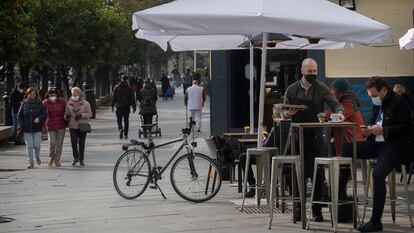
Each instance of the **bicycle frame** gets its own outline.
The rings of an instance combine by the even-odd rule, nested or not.
[[[186,147],[188,153],[190,153],[194,154],[194,150],[192,146],[188,143],[187,136],[188,135],[183,134],[180,138],[169,141],[152,147],[145,150],[144,155],[144,156],[148,156],[151,154],[153,166],[151,167],[153,173],[154,169],[156,171],[157,179],[160,179],[162,175],[174,160],[184,147]],[[157,171],[158,166],[155,157],[155,149],[168,145],[173,144],[182,141],[181,145],[179,147],[173,154],[166,164],[164,165],[160,171]],[[152,143],[152,140],[151,137],[148,141],[148,145]],[[139,161],[134,165],[133,169],[136,169],[135,168],[139,162]],[[194,173],[194,169],[192,165],[191,169]],[[150,175],[153,176],[153,174]]]

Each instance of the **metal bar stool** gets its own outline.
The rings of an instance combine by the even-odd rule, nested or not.
[[[397,199],[395,191],[396,191],[396,181],[395,183],[396,175],[395,168],[388,176],[388,185],[389,195],[391,210],[392,220],[395,225],[396,217],[396,201]],[[366,211],[368,203],[368,198],[371,180],[372,176],[373,168],[376,162],[375,160],[368,160],[366,174],[366,182],[364,190],[364,204],[362,221],[363,223],[366,215]],[[414,227],[412,218],[410,210],[410,202],[408,188],[408,182],[407,177],[406,166],[402,164],[402,172],[404,187],[405,194],[406,196],[407,212],[412,228]]]
[[[281,168],[279,172],[279,165],[289,164],[293,167],[294,165],[295,171],[296,181],[298,185],[300,198],[294,197],[293,194],[296,192],[292,192],[292,198],[292,202],[299,201],[301,200],[302,196],[301,197],[302,182],[300,178],[301,177],[300,172],[300,156],[276,156],[272,158],[272,170],[270,190],[269,209],[269,218],[268,229],[271,229],[273,217],[273,211],[275,198],[278,203],[280,200],[284,203],[286,199],[282,196],[282,198],[277,197],[277,187],[281,187],[278,184],[278,178],[280,178],[279,180],[282,184],[282,177],[283,175]],[[292,187],[295,187],[295,184],[293,182],[294,176],[292,171]],[[282,187],[282,192],[284,192],[283,189]]]
[[[353,203],[354,209],[353,213],[358,215],[357,206],[356,207],[357,200],[355,182],[353,182],[353,191],[354,201],[342,201],[339,204],[339,174],[341,165],[348,165],[351,170],[351,177],[354,181],[353,169],[353,165],[352,158],[338,157],[333,157],[325,158],[317,157],[315,159],[313,179],[311,198],[311,205],[315,203],[318,204],[326,204],[331,205],[331,219],[333,227],[334,232],[336,232],[338,220],[338,205],[350,203]],[[317,169],[319,165],[324,165],[328,166],[329,170],[329,177],[330,187],[331,201],[314,201],[315,182],[316,180]],[[310,207],[310,209],[306,229],[309,229],[312,211]],[[354,220],[355,222],[355,215]]]
[[[245,199],[245,195],[247,191],[247,182],[248,170],[250,163],[250,159],[252,155],[256,155],[256,199],[258,206],[260,206],[261,194],[260,190],[265,190],[266,198],[269,204],[270,186],[270,171],[269,173],[270,165],[270,157],[277,154],[280,148],[272,147],[263,147],[261,148],[253,148],[247,149],[245,170],[243,186],[243,198],[242,202],[241,211],[243,211],[244,207]],[[264,174],[264,186],[262,183],[262,177]]]

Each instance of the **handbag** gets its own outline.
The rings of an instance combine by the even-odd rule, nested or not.
[[[84,132],[89,133],[91,132],[91,125],[88,123],[79,123],[79,128],[80,132]]]

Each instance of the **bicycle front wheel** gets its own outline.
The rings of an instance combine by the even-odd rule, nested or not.
[[[141,195],[146,189],[149,183],[150,177],[150,163],[148,157],[144,155],[143,151],[137,150],[129,150],[124,153],[118,160],[115,165],[113,173],[113,180],[114,186],[119,195],[127,199],[133,199]]]
[[[190,153],[184,155],[177,159],[172,168],[170,177],[172,186],[176,193],[184,199],[193,202],[203,202],[209,200],[215,196],[220,189],[222,179],[220,171],[213,160],[207,156],[199,153],[192,154]]]

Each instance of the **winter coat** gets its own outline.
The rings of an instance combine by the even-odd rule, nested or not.
[[[364,141],[361,125],[363,127],[364,123],[359,107],[360,106],[359,101],[355,96],[350,94],[347,94],[340,97],[339,101],[344,109],[343,115],[345,116],[345,122],[351,122],[356,124],[356,141]],[[353,127],[347,127],[345,131],[346,132],[342,132],[342,128],[333,128],[333,134],[335,141],[335,150],[337,155],[340,156],[342,153],[342,147],[343,143],[351,143],[353,138],[352,135],[353,131]],[[345,141],[343,141],[343,134],[345,137]],[[329,118],[330,113],[326,114]]]
[[[12,112],[14,113],[18,113],[19,110],[23,100],[24,94],[25,93],[20,92],[16,87],[12,92],[10,96],[10,104],[12,108]]]
[[[40,99],[39,98],[35,99],[32,99],[26,98],[20,108],[18,112],[18,118],[19,126],[22,127],[23,132],[30,133],[41,132],[44,123],[46,118],[46,113],[45,108]],[[37,123],[33,122],[38,117],[40,121]]]
[[[88,101],[86,101],[82,96],[79,101],[73,101],[71,97],[66,105],[65,116],[66,119],[69,119],[69,125],[68,127],[72,129],[79,129],[79,123],[89,123],[89,119],[92,117],[92,113],[90,105]],[[81,119],[77,120],[75,120],[75,116],[79,113],[82,115]]]
[[[65,127],[65,123],[64,119],[66,107],[66,102],[63,98],[59,97],[58,97],[55,102],[51,102],[49,99],[45,99],[43,102],[44,107],[45,105],[47,118],[46,119],[46,129],[49,131],[56,131],[60,129],[64,129]]]
[[[113,108],[116,105],[117,108],[122,108],[129,109],[132,105],[133,110],[136,111],[136,103],[133,89],[132,88],[126,81],[121,81],[114,89],[113,93],[112,106]]]
[[[140,114],[150,114],[148,113],[156,114],[157,112],[156,104],[157,98],[157,93],[156,89],[155,89],[150,86],[144,86],[143,90],[142,88],[138,96],[138,100],[140,101]]]
[[[194,84],[186,90],[185,99],[185,103],[189,111],[190,110],[201,110],[204,105],[204,104],[206,97],[205,92],[204,94],[203,88],[197,85]]]

